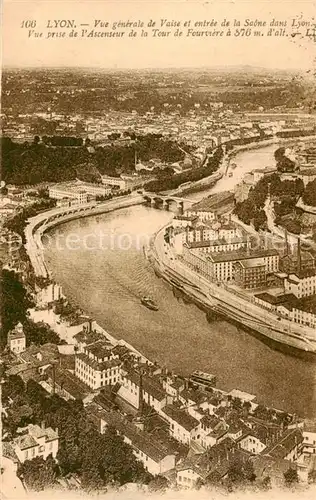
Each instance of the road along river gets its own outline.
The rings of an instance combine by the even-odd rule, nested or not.
[[[225,389],[236,388],[256,394],[259,400],[267,404],[310,417],[315,413],[316,401],[316,369],[311,362],[273,350],[260,340],[224,320],[209,323],[204,312],[193,304],[187,302],[165,282],[157,277],[144,255],[142,247],[153,233],[170,220],[173,214],[143,206],[136,206],[110,213],[72,221],[56,227],[49,234],[49,242],[45,250],[46,261],[54,277],[62,285],[66,295],[88,313],[94,316],[101,325],[116,337],[123,338],[146,356],[181,374],[188,374],[197,368],[216,374],[219,386]],[[203,193],[194,193],[194,198],[199,199],[212,192],[229,189],[245,172],[257,167],[273,165],[274,146],[242,152],[234,158],[237,165],[233,176],[222,180],[214,187]],[[140,298],[144,295],[152,295],[159,304],[159,312],[151,311],[141,305]],[[77,244],[68,249],[64,243],[66,237],[72,235]],[[103,245],[96,245],[100,238],[103,234]]]

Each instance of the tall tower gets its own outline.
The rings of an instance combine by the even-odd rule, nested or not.
[[[143,414],[143,374],[141,369],[139,379],[139,395],[138,410],[138,414],[141,418]]]
[[[297,242],[297,273],[299,274],[301,270],[301,242],[300,237],[298,237]]]
[[[285,229],[285,256],[288,256],[290,252],[289,251],[288,233],[287,229]]]
[[[136,148],[135,146],[134,159],[134,165],[136,171],[137,159],[137,153]]]

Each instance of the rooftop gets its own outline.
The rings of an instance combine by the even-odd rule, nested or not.
[[[297,446],[303,442],[303,436],[301,430],[297,429],[291,429],[286,431],[282,437],[277,442],[266,449],[264,454],[269,456],[275,459],[285,459],[288,454]]]
[[[161,401],[167,396],[162,386],[157,379],[143,374],[142,378],[142,382],[143,390],[155,398],[156,400]],[[130,372],[126,374],[126,378],[132,381],[136,386],[140,387],[140,375],[135,372]]]
[[[181,409],[174,405],[168,405],[163,408],[163,412],[182,427],[186,429],[186,430],[190,432],[191,431],[199,425],[199,424],[198,420],[197,420],[186,412],[186,411]]]
[[[249,259],[245,259],[240,262],[238,262],[239,265],[244,268],[253,268],[264,267],[265,265],[264,260],[261,258],[251,258]]]
[[[88,332],[87,332],[83,330],[82,331],[76,334],[73,338],[79,343],[84,343],[88,345],[96,342],[100,340],[105,340],[104,335],[103,335],[99,332],[94,331]]]
[[[38,439],[39,438],[45,437],[45,441],[47,442],[58,439],[58,432],[54,431],[51,427],[43,428],[37,425],[30,424],[28,427],[28,431],[30,435]]]
[[[247,252],[242,250],[237,252],[210,253],[207,258],[213,262],[224,262],[237,261],[241,260],[258,258],[262,257],[277,256],[279,255],[276,249],[266,249],[264,250],[260,250]]]
[[[108,411],[100,408],[93,403],[87,407],[87,411],[95,418],[93,419],[101,420],[114,427],[122,434],[130,440],[133,446],[144,453],[149,457],[156,462],[158,462],[167,456],[175,453],[171,445],[164,444],[156,440],[152,435],[145,431],[141,431],[132,423],[128,421],[119,413],[115,411]]]
[[[121,365],[121,361],[117,358],[106,361],[104,361],[100,362],[91,358],[87,355],[83,353],[79,353],[78,355],[77,353],[77,358],[84,362],[84,363],[92,368],[97,371],[105,371],[114,367]]]
[[[255,294],[256,299],[257,298],[273,305],[278,305],[290,302],[295,301],[297,300],[295,295],[291,293],[279,295],[274,295],[267,292],[263,292],[265,293],[261,293]]]
[[[107,359],[105,358],[110,358],[111,354],[111,350],[109,349],[109,345],[107,341],[106,340],[102,340],[85,347],[85,352],[91,354],[99,360],[101,361]]]
[[[192,211],[210,211],[214,212],[222,205],[226,203],[230,202],[234,200],[234,194],[228,191],[224,192],[215,194],[203,199],[197,203],[192,205],[190,209]]]

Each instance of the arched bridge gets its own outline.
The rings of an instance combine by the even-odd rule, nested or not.
[[[175,196],[169,195],[164,195],[151,192],[143,192],[143,196],[146,201],[157,208],[161,208],[165,210],[169,210],[173,205],[177,209],[182,213],[192,206],[192,204],[196,203],[196,200],[192,200]]]

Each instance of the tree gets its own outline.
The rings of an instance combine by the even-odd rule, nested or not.
[[[123,437],[117,433],[115,429],[109,426],[102,436],[102,441],[98,435],[98,442],[102,442],[102,451],[101,466],[103,470],[103,476],[106,484],[114,481],[120,484],[123,484],[127,482],[147,482],[151,478],[150,474],[146,472],[143,465],[140,461],[136,460],[131,447],[125,443]]]
[[[254,468],[253,464],[250,460],[246,460],[243,464],[243,474],[245,479],[250,482],[254,482],[256,478],[256,474],[254,472]]]
[[[299,478],[298,475],[297,470],[292,468],[293,467],[289,467],[289,469],[283,473],[286,486],[290,487],[299,482]]]
[[[199,490],[203,487],[205,486],[205,481],[204,481],[199,477],[198,477],[195,484],[195,488],[198,490]]]
[[[32,460],[27,460],[23,463],[19,464],[17,471],[17,474],[20,479],[23,479],[30,490],[41,491],[51,487],[55,484],[58,473],[58,468],[56,463],[52,456],[53,455],[49,455],[45,461],[42,457],[37,457]]]
[[[232,483],[239,482],[243,481],[244,477],[243,474],[243,470],[242,463],[240,460],[236,459],[229,465],[228,474],[228,478]]]
[[[306,205],[315,206],[316,206],[316,179],[314,179],[314,180],[308,183],[302,196],[303,201]]]
[[[26,317],[27,309],[33,305],[33,303],[22,283],[19,281],[18,276],[14,271],[9,271],[4,268],[1,272],[1,306],[0,304],[1,312],[2,327],[1,330],[1,346],[4,347],[7,341],[7,334],[9,330],[13,329],[18,322],[24,322]]]
[[[16,375],[10,375],[5,381],[3,385],[3,389],[2,396],[4,401],[7,401],[9,397],[13,399],[18,395],[24,394],[25,390],[25,385],[23,381],[20,376]]]
[[[264,490],[269,490],[271,487],[271,480],[270,476],[265,476],[262,481],[262,486]]]
[[[149,491],[152,492],[165,492],[169,485],[168,479],[161,475],[157,475],[149,482],[148,487]]]
[[[256,478],[254,471],[253,463],[249,460],[242,461],[241,459],[236,458],[229,464],[228,474],[228,478],[231,483],[241,483],[254,482]]]
[[[25,320],[24,331],[25,332],[27,345],[34,344],[39,346],[48,343],[59,345],[65,343],[65,342],[61,340],[58,334],[50,328],[48,324],[42,323],[35,323],[31,320]]]
[[[315,484],[316,482],[316,469],[314,469],[308,473],[308,482],[311,483]]]

